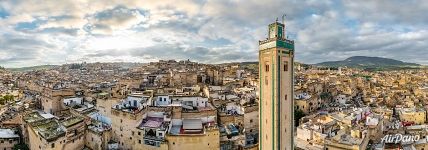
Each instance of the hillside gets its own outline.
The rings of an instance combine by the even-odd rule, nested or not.
[[[24,67],[18,68],[7,68],[7,70],[15,72],[21,72],[32,71],[37,70],[50,69],[58,66],[54,65],[41,65],[39,66]]]
[[[353,56],[341,61],[331,61],[315,64],[316,66],[329,67],[347,67],[364,69],[371,70],[397,69],[418,68],[422,67],[421,65],[414,63],[410,63],[392,59],[379,57],[356,56]]]

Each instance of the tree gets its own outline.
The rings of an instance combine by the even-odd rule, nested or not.
[[[326,99],[330,99],[332,97],[331,93],[327,92],[323,92],[322,94],[321,92],[320,98],[325,100]]]
[[[29,150],[28,146],[26,144],[22,143],[14,145],[13,150]]]
[[[5,100],[1,95],[0,98],[0,105],[5,105]]]
[[[299,120],[305,116],[304,112],[302,110],[296,109],[295,108],[294,113],[295,125],[296,127],[299,126]]]
[[[4,102],[14,101],[14,96],[12,95],[7,95],[3,96],[3,99],[6,101]]]

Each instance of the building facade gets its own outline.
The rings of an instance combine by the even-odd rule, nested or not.
[[[0,128],[0,150],[12,150],[15,145],[18,144],[19,144],[20,140],[19,134],[15,131],[11,129],[6,129]]]
[[[259,122],[260,120],[259,132],[260,140],[259,149],[292,150],[294,146],[293,141],[293,113],[294,109],[293,98],[293,73],[294,51],[294,42],[285,38],[285,25],[276,21],[276,22],[269,25],[269,37],[265,40],[259,42],[259,62],[260,98],[259,105],[260,115]]]

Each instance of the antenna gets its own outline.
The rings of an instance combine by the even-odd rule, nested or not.
[[[282,17],[282,22],[285,26],[285,20],[286,14],[283,14]]]
[[[286,30],[285,21],[286,14],[283,14],[282,17],[282,23],[284,26],[284,30],[283,31],[284,33],[282,34],[286,35],[286,31],[285,28]],[[288,40],[288,35],[286,36],[287,38]]]

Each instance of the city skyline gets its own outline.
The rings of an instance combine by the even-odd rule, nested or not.
[[[425,58],[428,52],[423,50],[427,48],[426,22],[428,18],[423,14],[428,6],[421,1],[409,1],[405,2],[406,7],[401,7],[405,3],[398,1],[368,1],[364,2],[344,1],[304,1],[283,0],[279,1],[182,1],[173,3],[166,1],[161,2],[149,1],[134,2],[130,1],[89,2],[79,1],[55,1],[40,3],[33,1],[0,1],[0,65],[7,67],[19,67],[49,64],[60,64],[80,62],[149,62],[161,59],[193,60],[204,63],[218,63],[257,60],[257,41],[266,37],[265,25],[287,13],[286,24],[289,38],[296,41],[296,49],[300,50],[296,55],[296,61],[307,63],[316,63],[328,60],[340,60],[352,56],[380,56],[415,63],[428,64]]]

